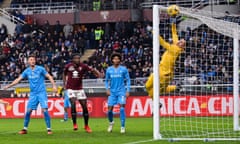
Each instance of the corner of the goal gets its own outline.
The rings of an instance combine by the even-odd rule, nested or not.
[[[162,135],[159,133],[157,134],[155,134],[153,139],[156,140],[161,140],[162,139]]]

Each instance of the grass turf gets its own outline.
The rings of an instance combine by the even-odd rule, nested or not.
[[[22,129],[23,119],[0,119],[0,142],[10,144],[122,144],[126,143],[130,144],[139,143],[149,144],[158,143],[164,144],[167,143],[172,143],[166,140],[156,141],[152,141],[152,118],[127,118],[126,125],[126,134],[120,134],[120,123],[118,118],[115,118],[115,123],[113,133],[109,133],[105,130],[107,130],[108,123],[106,118],[90,118],[90,126],[93,131],[91,134],[85,132],[83,128],[83,122],[82,118],[78,118],[79,130],[74,132],[72,129],[72,124],[70,120],[66,122],[60,122],[60,119],[52,119],[52,123],[53,135],[47,135],[45,124],[43,119],[31,119],[29,127],[28,134],[24,135],[19,135],[18,131]],[[192,143],[196,144],[207,143],[202,141],[179,141],[175,143],[183,144],[187,143],[188,144]],[[214,142],[208,142],[210,143],[225,144],[227,141],[216,141]],[[237,144],[240,141],[232,141],[231,143]],[[172,126],[169,130],[174,130]]]

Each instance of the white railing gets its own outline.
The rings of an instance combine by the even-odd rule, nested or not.
[[[230,0],[178,0],[176,1],[162,1],[156,2],[150,1],[141,3],[140,6],[140,7],[144,8],[148,8],[152,7],[153,4],[156,4],[164,6],[168,6],[174,4],[176,4],[182,7],[195,7],[197,5],[201,4],[206,5],[211,4],[215,5],[222,4],[230,4],[229,1]],[[240,0],[237,0],[238,5]]]
[[[25,22],[17,17],[11,14],[5,10],[0,8],[0,16],[1,14],[0,18],[0,22],[5,25],[6,25],[6,26],[8,30],[8,34],[9,34],[13,35],[15,31],[15,28],[17,23],[24,24]]]
[[[26,22],[17,17],[13,15],[4,9],[0,8],[0,12],[1,16],[10,21],[16,24],[17,23],[25,24],[24,23]]]
[[[58,2],[56,3],[36,3],[18,4],[12,4],[10,8],[3,8],[7,11],[12,11],[16,10],[20,11],[23,15],[42,14],[53,13],[74,13],[76,10],[76,5],[72,2]]]
[[[181,86],[183,91],[186,92],[192,92],[190,91],[199,92],[205,91],[210,92],[218,92],[219,89],[222,92],[229,92],[229,88],[233,88],[233,84],[214,83],[208,84],[194,84],[192,77],[175,77],[173,81],[181,81]],[[83,82],[83,87],[86,92],[89,93],[105,92],[105,80],[103,79],[84,79]],[[145,83],[147,79],[147,77],[143,77],[141,78],[131,79],[131,92],[144,92],[145,90]],[[14,90],[17,88],[24,88],[29,87],[29,85],[27,81],[20,81],[22,82],[8,90]],[[3,88],[5,85],[10,83],[10,81],[6,82],[0,81],[0,88]],[[58,86],[62,86],[63,84],[62,80],[56,80],[56,85]],[[49,89],[50,88],[52,87],[50,82],[48,81],[46,81],[46,85]]]

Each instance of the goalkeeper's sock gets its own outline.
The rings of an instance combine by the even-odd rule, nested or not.
[[[31,113],[33,111],[27,111],[25,115],[24,122],[24,128],[26,128],[27,130],[28,125],[29,125]]]
[[[49,114],[47,110],[44,110],[44,117],[47,128],[49,128],[50,130],[51,126],[51,119]]]
[[[125,121],[126,117],[125,113],[125,109],[126,108],[122,107],[120,109],[120,117],[121,123],[121,127],[125,127]]]
[[[113,122],[113,111],[111,110],[108,111],[108,116],[109,122]]]

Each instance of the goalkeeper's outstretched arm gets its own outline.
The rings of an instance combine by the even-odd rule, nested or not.
[[[173,44],[177,44],[179,40],[178,39],[177,31],[176,26],[176,24],[172,23],[172,36]]]
[[[159,36],[159,40],[160,44],[163,48],[168,49],[166,50],[170,49],[170,44],[164,40],[161,36]]]

